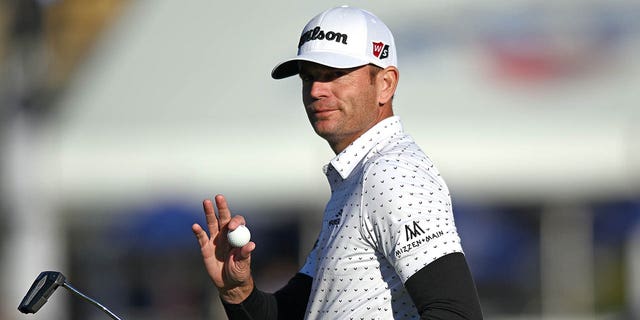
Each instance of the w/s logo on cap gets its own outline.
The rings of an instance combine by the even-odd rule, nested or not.
[[[379,59],[383,59],[388,58],[389,54],[389,45],[382,42],[373,42],[373,55]]]

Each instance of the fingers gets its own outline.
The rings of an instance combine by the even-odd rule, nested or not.
[[[223,195],[218,194],[214,197],[215,205],[217,208],[218,214],[216,215],[213,202],[208,199],[203,200],[203,207],[205,214],[206,221],[209,232],[209,237],[199,224],[192,225],[192,229],[202,247],[209,239],[215,239],[220,232],[226,233],[226,232],[234,230],[240,225],[245,225],[246,223],[244,217],[238,215],[231,218],[231,213],[226,200]]]
[[[218,219],[216,216],[212,201],[208,199],[207,199],[203,201],[203,207],[205,214],[206,221],[209,232],[212,238],[217,234],[219,230],[219,226]]]
[[[223,195],[217,194],[214,199],[218,210],[219,223],[219,227],[221,228],[226,225],[229,230],[234,230],[241,224],[246,224],[244,217],[238,216],[231,217],[231,212],[229,208],[226,200]]]
[[[229,222],[227,226],[230,232],[234,230],[240,225],[246,225],[246,222],[243,216],[237,215],[238,216],[234,216]]]
[[[192,230],[198,241],[200,246],[203,247],[206,245],[209,240],[209,238],[206,233],[199,224],[193,224],[192,226]]]
[[[231,219],[231,213],[228,207],[225,197],[222,195],[218,194],[214,198],[218,212],[219,217],[221,226],[222,225],[226,225]]]

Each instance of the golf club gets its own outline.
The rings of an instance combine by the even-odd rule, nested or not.
[[[61,273],[56,271],[43,271],[38,275],[20,304],[18,310],[23,313],[35,313],[46,303],[48,299],[59,286],[64,287],[76,295],[96,306],[106,313],[110,318],[117,320],[123,320],[98,302],[87,296],[71,286],[66,280],[65,276]]]

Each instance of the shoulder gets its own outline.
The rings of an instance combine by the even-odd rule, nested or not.
[[[440,174],[433,162],[423,151],[411,137],[407,135],[404,135],[391,139],[382,144],[379,144],[369,155],[364,163],[364,178],[375,176],[393,178],[393,180],[407,178],[414,180],[418,178],[433,180],[441,180]]]

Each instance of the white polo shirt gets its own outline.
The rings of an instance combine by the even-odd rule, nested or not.
[[[323,167],[331,188],[331,197],[325,209],[322,228],[315,245],[300,272],[313,277],[313,283],[306,315],[306,319],[419,319],[417,310],[403,285],[408,278],[431,262],[449,253],[463,252],[453,219],[451,200],[447,186],[429,158],[424,154],[411,137],[404,133],[399,117],[395,116],[384,120],[365,133]]]

